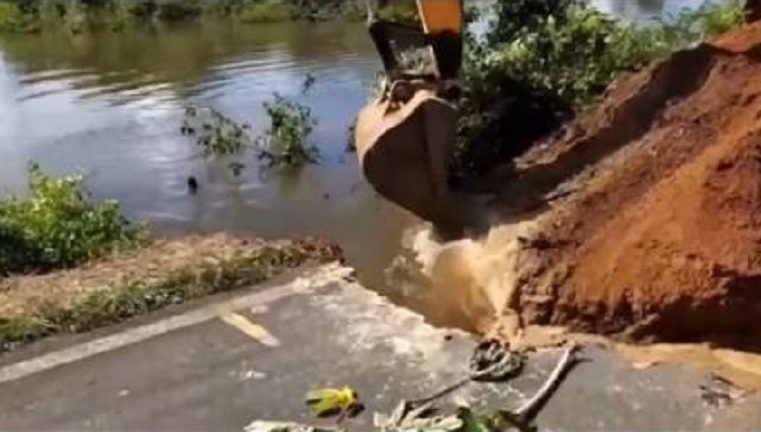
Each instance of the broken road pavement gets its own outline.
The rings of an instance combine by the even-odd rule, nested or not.
[[[462,377],[475,342],[468,334],[428,326],[420,316],[392,304],[352,280],[350,269],[333,265],[303,271],[296,279],[240,293],[235,298],[217,299],[174,314],[112,330],[111,334],[46,350],[42,344],[7,358],[0,368],[0,429],[13,431],[108,430],[242,430],[255,419],[307,421],[302,399],[305,391],[316,386],[349,385],[356,389],[369,410],[353,423],[353,430],[368,430],[372,411],[390,411],[400,399],[426,396]],[[637,371],[604,350],[587,346],[584,355],[590,359],[575,368],[537,419],[541,430],[758,430],[761,426],[760,398],[754,396],[719,408],[704,402],[700,389],[707,377],[675,366],[662,366]],[[532,355],[522,376],[507,384],[470,385],[447,397],[446,403],[470,403],[476,407],[493,409],[518,406],[542,384],[561,352],[549,351]]]

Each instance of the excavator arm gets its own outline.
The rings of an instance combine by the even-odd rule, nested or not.
[[[381,94],[359,112],[355,136],[358,155],[364,176],[380,195],[449,232],[457,230],[459,225],[447,183],[447,168],[456,137],[457,111],[453,101],[457,94],[457,82],[462,60],[462,43],[463,9],[462,0],[417,0],[417,8],[421,25],[417,26],[375,19],[375,13],[369,13],[368,29],[383,63],[386,84]],[[409,65],[409,56],[421,60]]]
[[[390,77],[398,77],[398,74],[407,72],[400,65],[399,59],[400,51],[415,45],[421,46],[425,45],[430,46],[436,63],[437,71],[437,78],[445,80],[457,78],[462,59],[462,27],[463,19],[462,0],[417,0],[417,8],[421,26],[414,26],[407,24],[376,19],[371,7],[368,16],[368,24],[369,32],[383,62],[386,74]]]

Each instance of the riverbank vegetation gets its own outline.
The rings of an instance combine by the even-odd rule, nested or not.
[[[479,175],[519,154],[540,137],[550,133],[600,96],[613,81],[624,73],[639,70],[653,61],[675,51],[740,25],[743,19],[742,2],[707,4],[699,9],[653,23],[633,23],[621,21],[597,11],[581,0],[516,0],[494,4],[492,24],[482,37],[468,36],[463,77],[464,92],[460,102],[462,116],[459,131],[459,142],[453,165],[456,180]]]
[[[33,165],[30,169],[29,193],[24,197],[5,197],[0,200],[0,353],[51,334],[84,332],[206,295],[245,287],[262,282],[289,269],[311,262],[320,263],[340,259],[340,250],[319,240],[267,241],[223,235],[203,236],[165,240],[150,239],[146,227],[128,222],[121,214],[115,201],[94,202],[85,187],[83,175],[73,175],[55,178]]]
[[[263,282],[290,269],[310,263],[324,263],[340,259],[339,249],[318,240],[274,241],[235,238],[221,234],[212,236],[199,236],[157,241],[150,245],[136,250],[121,252],[72,270],[42,275],[10,277],[0,282],[0,354],[49,335],[79,333],[118,323],[135,316],[153,312],[203,296],[245,288]]]
[[[352,0],[224,0],[214,1],[192,0],[0,0],[0,32],[11,33],[24,33],[63,28],[75,34],[90,29],[106,28],[113,30],[122,30],[135,23],[149,23],[218,18],[227,18],[244,23],[257,23],[302,20],[316,21],[332,19],[358,20],[364,17],[364,3]],[[391,8],[392,13],[398,9]]]
[[[118,250],[135,248],[145,243],[148,237],[145,227],[130,223],[120,213],[118,204],[114,201],[92,202],[90,193],[84,186],[84,177],[80,174],[54,178],[43,172],[39,166],[32,164],[29,168],[29,191],[26,197],[7,196],[0,198],[0,276],[18,273],[36,273],[71,267]]]

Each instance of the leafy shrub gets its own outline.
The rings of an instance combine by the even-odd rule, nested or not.
[[[136,6],[132,0],[116,0],[109,9],[109,15],[107,20],[110,28],[113,31],[122,31],[128,27],[136,16],[133,9]]]
[[[298,166],[308,163],[316,162],[318,155],[317,148],[310,144],[309,137],[317,123],[309,108],[294,101],[289,100],[278,94],[274,94],[274,101],[264,103],[264,107],[270,120],[270,128],[258,140],[261,147],[259,158],[267,161],[270,167],[285,166]]]
[[[196,136],[196,143],[200,146],[205,157],[240,155],[246,148],[250,139],[246,132],[250,125],[238,123],[213,108],[201,110],[200,117],[198,108],[186,108],[187,117],[180,131],[185,135]]]
[[[743,13],[740,4],[707,5],[696,11],[687,13],[669,22],[648,26],[624,23],[591,8],[580,0],[515,0],[495,4],[496,19],[483,39],[469,36],[464,65],[459,144],[455,154],[453,170],[456,177],[464,177],[485,171],[496,163],[510,160],[537,139],[553,130],[599,96],[613,80],[625,72],[638,70],[655,59],[700,40],[706,35],[726,31],[742,22]]]
[[[29,169],[29,194],[28,198],[7,197],[0,201],[0,274],[43,271],[72,266],[97,257],[116,249],[136,246],[147,238],[145,228],[131,224],[119,214],[119,205],[113,201],[94,203],[90,201],[90,195],[84,185],[84,176],[75,175],[53,178],[44,173],[38,165],[32,164]]]
[[[238,175],[245,166],[240,160],[246,153],[247,149],[253,148],[259,160],[267,162],[265,168],[276,168],[290,166],[300,166],[306,163],[313,163],[317,161],[319,151],[309,142],[309,137],[317,123],[309,108],[275,93],[274,100],[263,104],[271,124],[264,134],[254,139],[249,135],[250,125],[236,122],[214,109],[199,109],[191,107],[186,109],[186,117],[180,130],[183,135],[194,137],[197,144],[201,149],[204,157],[231,157],[235,158],[229,165],[234,174]]]
[[[12,32],[17,30],[21,24],[22,13],[16,4],[0,2],[0,30],[7,32]]]
[[[238,19],[243,22],[250,23],[278,22],[288,20],[291,15],[289,8],[282,4],[269,1],[265,2],[249,2],[244,4],[237,13]]]
[[[730,0],[726,2],[716,4],[706,3],[696,10],[681,14],[676,19],[675,23],[665,23],[664,26],[667,31],[684,34],[689,39],[693,40],[705,34],[710,35],[716,35],[724,33],[735,28],[744,22],[745,16],[743,5],[741,0]]]
[[[415,2],[411,1],[406,1],[401,3],[390,4],[382,8],[378,11],[379,18],[394,22],[412,24],[419,23],[418,11]]]
[[[28,16],[18,4],[14,3],[0,1],[0,32],[11,33],[22,33],[31,32],[37,30],[37,26],[30,20]]]

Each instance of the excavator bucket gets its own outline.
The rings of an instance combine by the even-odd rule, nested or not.
[[[425,220],[431,221],[439,225],[449,225],[453,223],[451,215],[449,191],[447,184],[447,165],[454,143],[457,121],[457,111],[451,104],[428,90],[418,90],[411,99],[396,110],[389,110],[389,101],[377,101],[367,106],[359,113],[355,138],[359,160],[365,177],[380,195],[410,211]]]
[[[440,227],[452,227],[457,224],[447,180],[447,166],[455,143],[458,114],[448,91],[460,67],[462,51],[461,31],[462,21],[462,1],[438,0],[418,0],[418,8],[423,28],[415,30],[395,23],[370,22],[370,32],[383,60],[386,71],[386,87],[383,94],[360,111],[355,131],[357,152],[364,176],[380,195]],[[401,56],[394,52],[401,45],[398,40],[415,40],[416,34],[433,60],[434,70],[410,70],[402,66]]]

